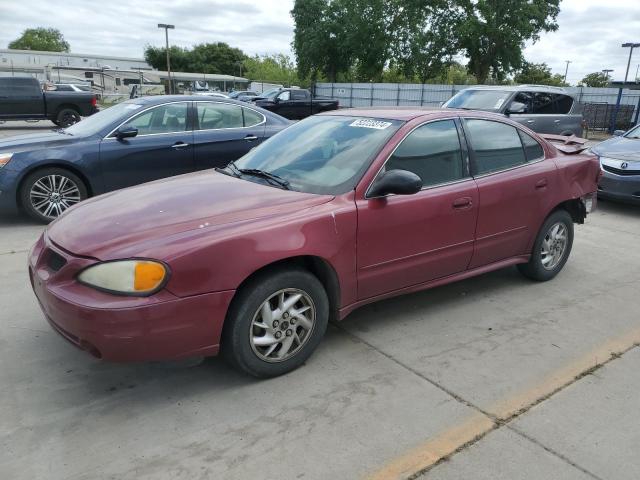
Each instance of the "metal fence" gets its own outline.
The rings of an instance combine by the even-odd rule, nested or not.
[[[328,96],[339,100],[341,107],[387,106],[439,106],[461,90],[470,87],[466,85],[422,84],[373,83],[317,83],[314,87],[314,94]],[[565,89],[577,98],[579,102],[585,105],[585,120],[591,129],[608,128],[613,114],[618,94],[618,88],[570,87]],[[616,123],[617,128],[625,128],[638,121],[638,115],[640,111],[640,90],[634,90],[624,89]]]

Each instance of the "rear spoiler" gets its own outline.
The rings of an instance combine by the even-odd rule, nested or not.
[[[573,135],[569,136],[550,134],[538,134],[543,138],[553,143],[557,149],[566,154],[576,154],[585,150],[590,147],[585,145],[589,140]]]

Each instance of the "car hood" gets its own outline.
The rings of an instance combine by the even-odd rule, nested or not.
[[[42,132],[37,133],[22,135],[11,137],[5,140],[0,140],[0,152],[13,152],[15,153],[28,150],[50,148],[73,143],[84,140],[84,137],[73,136],[59,132]]]
[[[224,225],[294,212],[327,202],[334,197],[289,191],[232,177],[210,170],[157,181],[106,194],[86,201],[71,209],[50,225],[47,230],[48,238],[62,248],[76,255],[92,257],[103,260],[117,258],[118,252],[135,250],[141,252],[160,239],[192,230],[219,228]]]
[[[592,151],[600,156],[610,157],[612,158],[630,161],[640,161],[640,139],[632,139],[624,137],[614,137],[599,144],[592,148]]]

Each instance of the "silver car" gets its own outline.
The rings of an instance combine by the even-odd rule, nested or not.
[[[598,187],[598,196],[602,198],[621,201],[640,205],[640,124],[626,132],[616,131],[616,136],[591,148],[591,151],[599,157],[602,170],[602,174]]]
[[[515,121],[522,124],[539,133],[583,136],[583,125],[582,106],[573,96],[564,89],[559,87],[532,85],[520,85],[518,86],[473,86],[459,92],[445,103],[444,107],[472,110],[479,110],[505,114]]]

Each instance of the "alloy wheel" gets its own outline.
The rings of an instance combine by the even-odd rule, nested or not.
[[[563,259],[568,243],[568,230],[564,223],[558,222],[553,224],[547,232],[542,242],[541,249],[541,262],[543,267],[547,270],[553,270]]]
[[[53,174],[44,176],[35,181],[30,190],[29,197],[32,207],[46,218],[55,219],[66,210],[80,201],[81,197],[80,191],[75,182],[66,176]]]
[[[292,357],[303,347],[310,337],[315,325],[316,310],[313,301],[309,295],[300,289],[288,288],[276,292],[263,302],[254,314],[249,334],[252,351],[262,360],[268,362],[282,362]]]

